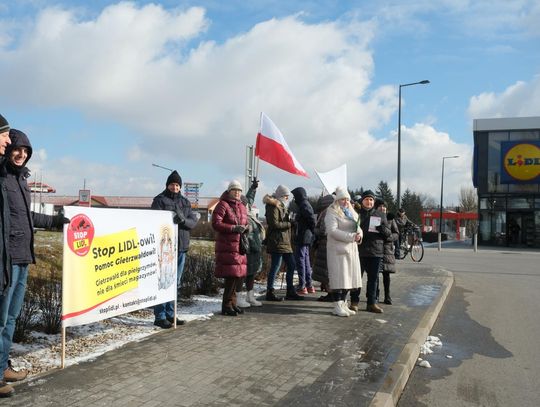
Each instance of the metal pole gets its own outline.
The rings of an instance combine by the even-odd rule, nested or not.
[[[443,206],[443,191],[444,169],[444,162],[446,157],[443,157],[442,161],[442,165],[441,186],[440,206],[439,217],[439,228],[438,239],[439,245],[438,243],[438,248],[439,252],[441,250],[442,240],[443,222],[442,224]]]
[[[401,91],[402,85],[399,85],[398,108],[398,146],[397,169],[397,209],[401,208],[400,202],[401,204]]]

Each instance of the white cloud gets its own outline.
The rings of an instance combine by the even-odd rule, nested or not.
[[[81,20],[72,10],[46,8],[13,49],[0,49],[0,81],[15,103],[48,107],[69,107],[95,119],[120,123],[137,134],[138,144],[126,149],[126,157],[119,157],[116,165],[98,164],[99,157],[89,158],[68,157],[54,162],[34,161],[33,167],[46,169],[48,177],[58,190],[73,190],[74,185],[82,186],[84,178],[91,176],[91,188],[101,194],[152,195],[162,190],[161,172],[159,183],[148,175],[149,157],[159,163],[172,161],[194,165],[191,169],[180,168],[181,172],[200,173],[208,194],[216,194],[243,170],[245,145],[255,143],[259,111],[265,111],[282,131],[295,155],[308,171],[324,171],[348,163],[350,186],[375,187],[380,179],[395,184],[397,146],[395,139],[378,140],[372,134],[394,117],[397,107],[397,90],[393,85],[370,89],[374,66],[370,45],[377,28],[373,22],[329,22],[307,25],[298,16],[264,21],[220,44],[198,39],[209,24],[203,9],[167,10],[157,5],[138,6],[126,2],[106,7],[95,19]],[[468,146],[454,144],[449,136],[430,126],[420,124],[403,131],[402,188],[435,195],[440,181],[437,168],[443,155],[460,154],[461,174],[448,174],[454,185],[470,184]],[[279,183],[318,189],[317,181],[290,176],[261,163],[262,192],[269,192]],[[204,172],[212,168],[212,176]]]
[[[536,75],[530,82],[519,81],[514,84],[509,86],[501,93],[487,92],[471,97],[468,109],[470,119],[488,118],[540,116],[540,75]]]

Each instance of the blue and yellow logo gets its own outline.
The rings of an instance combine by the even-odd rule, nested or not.
[[[535,179],[540,178],[540,147],[537,142],[528,143],[526,142],[522,142],[518,143],[511,143],[514,145],[508,145],[506,151],[503,151],[503,164],[504,172],[515,182],[534,183]],[[508,180],[507,180],[507,182],[513,182]]]

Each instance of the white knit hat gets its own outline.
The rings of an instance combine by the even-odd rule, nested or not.
[[[290,195],[290,191],[287,187],[283,185],[279,185],[276,189],[273,197],[280,198],[284,196],[288,196]]]
[[[241,184],[238,180],[234,180],[230,182],[228,187],[227,190],[229,192],[234,189],[242,191],[243,190]]]
[[[350,195],[347,190],[347,189],[341,187],[337,187],[335,193],[335,199],[336,201],[340,199],[346,198],[350,200]]]

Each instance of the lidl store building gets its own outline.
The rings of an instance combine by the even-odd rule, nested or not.
[[[474,142],[473,183],[478,193],[479,222],[478,237],[479,244],[507,246],[540,248],[540,117],[476,119],[473,124]]]

